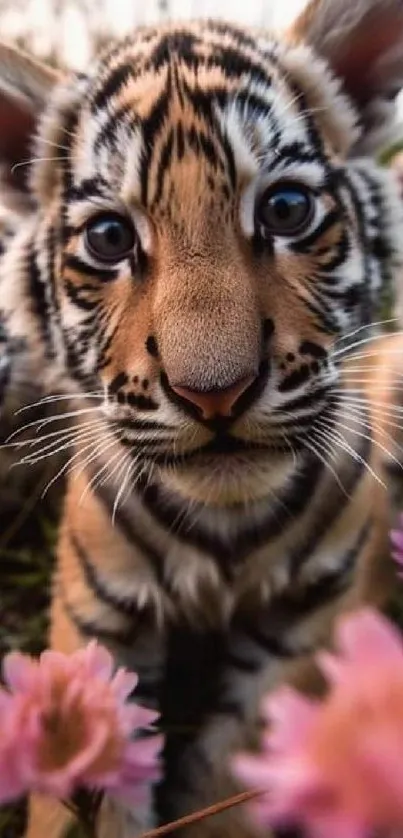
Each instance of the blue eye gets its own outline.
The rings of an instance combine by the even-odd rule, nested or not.
[[[132,224],[130,220],[114,213],[103,213],[90,220],[87,224],[85,232],[85,240],[87,248],[93,257],[102,262],[109,263],[117,262],[129,255],[133,248],[135,243],[135,232]]]
[[[300,233],[307,228],[312,220],[315,205],[313,196],[306,187],[298,184],[283,182],[270,187],[264,192],[259,201],[256,210],[256,220],[263,234],[269,234],[273,236],[293,236]]]

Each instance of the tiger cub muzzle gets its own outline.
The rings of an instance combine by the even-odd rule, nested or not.
[[[168,398],[193,418],[214,430],[220,430],[229,426],[243,413],[248,410],[261,393],[267,381],[270,363],[266,360],[261,363],[257,374],[250,374],[234,380],[231,384],[224,387],[219,386],[200,389],[170,382],[166,373],[161,373],[161,384]]]

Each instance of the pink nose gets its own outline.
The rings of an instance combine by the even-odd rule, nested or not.
[[[203,420],[208,420],[214,418],[215,416],[230,417],[232,409],[239,398],[246,389],[251,385],[254,380],[254,376],[248,376],[243,378],[226,388],[222,389],[213,389],[209,391],[199,391],[178,385],[171,385],[172,390],[183,400],[198,408],[201,411]]]

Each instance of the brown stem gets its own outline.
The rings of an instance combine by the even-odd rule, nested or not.
[[[264,793],[262,790],[253,790],[240,793],[215,804],[209,806],[157,828],[148,831],[142,834],[139,838],[158,838],[169,833],[174,830],[191,824],[210,816],[224,811],[234,806],[248,801]]]

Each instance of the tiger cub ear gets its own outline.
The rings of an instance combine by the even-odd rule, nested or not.
[[[1,179],[11,190],[26,191],[28,167],[20,164],[32,157],[33,140],[36,134],[38,120],[48,102],[52,88],[63,78],[57,71],[33,59],[23,52],[4,44],[0,44],[0,157]]]
[[[325,59],[342,83],[344,89],[359,112],[362,145],[368,151],[380,146],[391,139],[395,114],[395,98],[403,84],[403,0],[312,0],[288,31],[288,39],[297,44],[308,44],[319,55]]]

